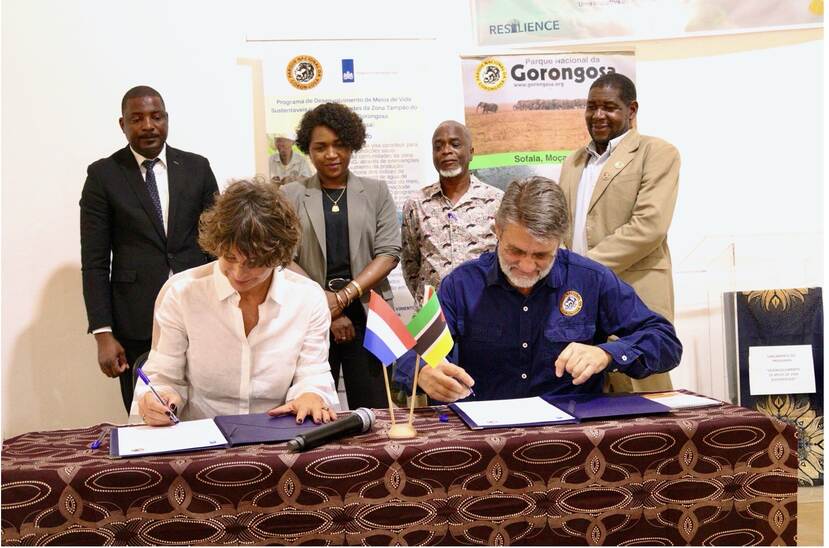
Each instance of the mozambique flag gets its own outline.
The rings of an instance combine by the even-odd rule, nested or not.
[[[431,286],[427,286],[426,292],[428,300],[418,313],[408,322],[407,329],[417,342],[413,348],[429,366],[435,367],[448,355],[454,344],[452,337],[447,325],[436,293]]]

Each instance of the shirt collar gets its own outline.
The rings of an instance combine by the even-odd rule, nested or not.
[[[596,149],[595,141],[591,141],[588,145],[586,150],[593,158],[598,159],[605,156],[609,156],[623,138],[629,134],[630,130],[609,141],[608,146],[604,154],[599,154]]]
[[[166,151],[167,153],[166,142],[162,147],[162,148],[157,157],[162,165],[166,170],[167,164],[167,160]],[[144,161],[148,159],[139,153],[134,150],[130,144],[129,148],[135,158],[138,165],[141,166]]]
[[[544,284],[551,288],[556,288],[561,286],[566,266],[566,261],[560,248],[556,251],[556,257],[554,261],[553,267],[544,280]],[[498,249],[496,245],[496,249],[493,252],[493,263],[486,273],[486,281],[488,286],[495,285],[500,285],[506,288],[516,289],[510,283],[500,267],[498,259]]]
[[[470,173],[470,184],[466,191],[455,206],[468,199],[477,197],[480,190],[485,183],[481,181],[474,175]],[[426,199],[432,199],[438,197],[446,197],[443,193],[440,181],[438,181],[425,189],[427,193]]]
[[[219,301],[223,301],[235,294],[238,299],[238,294],[235,289],[231,286],[225,275],[221,271],[219,267],[219,261],[214,261],[213,272],[214,287],[216,291],[216,295]],[[277,268],[274,270],[273,277],[266,299],[270,299],[279,304],[283,304],[285,297],[285,290],[283,281],[285,276],[283,269]]]

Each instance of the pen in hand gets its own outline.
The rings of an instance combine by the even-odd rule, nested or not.
[[[151,384],[148,378],[140,368],[136,371],[138,375],[141,379],[150,389],[158,400],[164,407],[168,409],[170,419],[174,424],[178,424],[180,422],[175,414],[167,405],[155,389]]]

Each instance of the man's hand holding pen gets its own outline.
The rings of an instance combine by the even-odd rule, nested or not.
[[[450,403],[468,397],[473,394],[471,387],[476,383],[473,378],[462,368],[445,360],[435,368],[425,365],[421,368],[418,378],[418,384],[430,398],[440,401]]]

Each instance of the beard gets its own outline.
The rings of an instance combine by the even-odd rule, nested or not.
[[[440,176],[444,178],[453,178],[459,176],[463,172],[463,168],[460,166],[456,167],[456,168],[448,170],[438,170]]]
[[[514,273],[509,265],[504,260],[500,253],[497,253],[499,265],[502,271],[505,275],[510,283],[513,287],[524,289],[531,288],[537,283],[548,275],[555,263],[555,259],[544,269],[537,274],[528,276],[526,275]]]

